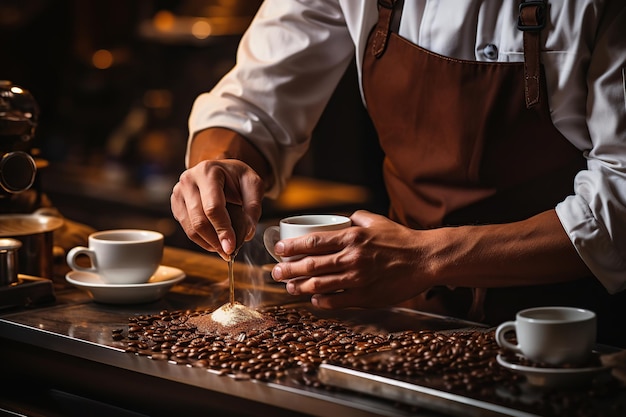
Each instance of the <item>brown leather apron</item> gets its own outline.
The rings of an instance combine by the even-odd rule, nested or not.
[[[379,1],[379,20],[369,39],[363,64],[363,85],[365,101],[385,154],[383,170],[390,201],[390,218],[411,228],[420,229],[452,225],[500,223],[518,221],[550,209],[573,192],[574,175],[587,166],[582,154],[554,126],[550,116],[543,70],[539,62],[539,31],[525,34],[525,63],[491,63],[453,59],[433,53],[407,41],[390,30],[394,1]],[[513,318],[517,310],[534,305],[563,304],[597,308],[590,298],[608,294],[594,277],[564,284],[496,289],[489,289],[484,299],[476,296],[486,290],[436,288],[420,297],[417,308],[495,324]],[[512,20],[510,30],[517,30]]]

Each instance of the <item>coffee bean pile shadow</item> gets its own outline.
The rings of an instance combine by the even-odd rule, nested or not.
[[[599,397],[616,395],[615,390],[591,387],[582,391],[550,390],[545,392],[540,401],[530,404],[519,400],[521,376],[502,367],[496,361],[497,354],[503,353],[496,343],[492,329],[450,331],[412,330],[396,333],[388,333],[371,326],[359,327],[337,320],[317,317],[311,312],[304,309],[273,306],[259,310],[271,325],[258,328],[248,325],[239,328],[213,332],[201,331],[192,323],[212,312],[208,310],[189,311],[163,311],[158,314],[130,317],[128,329],[113,330],[113,339],[126,342],[126,351],[155,360],[204,369],[219,375],[228,375],[238,380],[279,381],[287,379],[301,385],[334,391],[338,389],[323,385],[316,377],[318,366],[323,363],[339,365],[367,372],[400,379],[469,397],[539,413],[546,416],[621,416],[625,410],[603,411],[599,415],[594,409],[594,401]]]

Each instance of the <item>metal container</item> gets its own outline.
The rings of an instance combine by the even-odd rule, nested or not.
[[[18,270],[20,274],[30,275],[35,277],[52,278],[54,262],[53,257],[53,232],[63,225],[63,221],[61,218],[42,214],[36,212],[32,214],[12,214],[0,215],[0,238],[11,238],[16,239],[21,242],[22,246],[18,253]]]
[[[15,239],[7,238],[0,238],[0,286],[6,286],[18,282],[18,249],[22,246],[21,242]]]

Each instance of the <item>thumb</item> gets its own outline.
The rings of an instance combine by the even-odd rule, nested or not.
[[[382,216],[373,213],[366,210],[359,210],[355,212],[350,216],[353,226],[370,227],[376,220]]]

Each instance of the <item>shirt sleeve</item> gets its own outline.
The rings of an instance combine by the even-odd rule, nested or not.
[[[586,125],[592,146],[584,151],[588,161],[588,168],[580,172],[575,179],[575,195],[569,197],[556,207],[557,213],[566,231],[581,257],[594,274],[612,294],[626,289],[626,56],[626,38],[624,30],[626,26],[626,7],[622,0],[607,3],[599,24],[588,63],[587,73]]]
[[[235,66],[212,90],[197,97],[190,113],[188,149],[196,132],[212,127],[222,127],[236,131],[251,141],[267,159],[272,168],[274,176],[274,187],[266,193],[270,197],[276,197],[285,184],[299,158],[305,153],[313,130],[338,83],[354,55],[355,48],[347,28],[342,11],[336,0],[265,0],[240,42]]]

